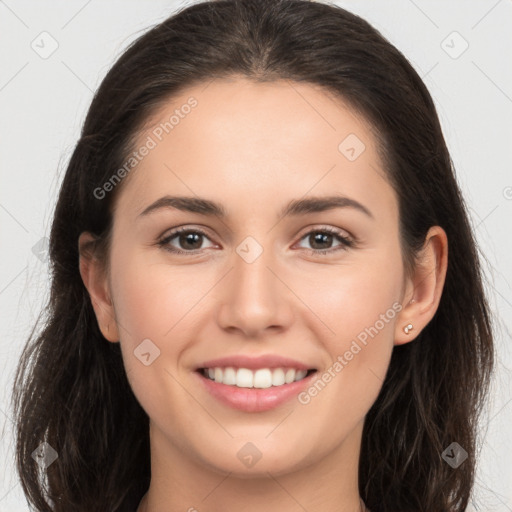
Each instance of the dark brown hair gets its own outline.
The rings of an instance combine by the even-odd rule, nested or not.
[[[61,187],[50,236],[51,292],[44,327],[32,334],[22,356],[14,385],[13,404],[17,426],[16,464],[27,500],[40,511],[70,512],[119,511],[138,502],[150,484],[149,421],[128,384],[118,344],[107,343],[98,328],[90,299],[79,274],[78,236],[84,231],[92,231],[107,248],[115,199],[123,184],[100,200],[94,193],[123,165],[141,128],[156,110],[188,86],[220,77],[241,76],[259,82],[283,79],[317,85],[345,101],[368,121],[379,136],[386,173],[398,197],[402,249],[406,269],[410,269],[430,227],[439,224],[448,235],[450,253],[444,290],[436,315],[413,342],[395,347],[382,391],[365,418],[359,470],[360,494],[372,512],[463,512],[468,505],[474,480],[477,446],[477,424],[494,366],[493,335],[489,307],[484,294],[478,251],[432,99],[424,84],[405,57],[366,21],[337,6],[302,0],[225,0],[193,4],[156,26],[132,43],[105,77],[92,102]],[[43,440],[58,452],[58,459],[41,476],[31,454]],[[440,455],[454,440],[468,452],[468,459],[454,470]]]

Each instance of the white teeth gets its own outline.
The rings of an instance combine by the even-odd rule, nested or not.
[[[236,374],[236,387],[253,388],[253,373],[251,370],[243,368],[239,368]],[[215,369],[222,372],[222,369]]]
[[[203,370],[203,375],[218,383],[235,386],[243,388],[258,388],[262,389],[291,383],[305,378],[307,374],[307,370],[296,370],[292,368],[276,368],[274,369],[264,368],[253,371],[245,368],[240,368],[236,369],[232,367],[221,368],[217,367]]]
[[[272,373],[270,369],[258,369],[254,374],[254,387],[259,388],[268,388],[272,386]]]
[[[297,381],[302,379],[307,376],[307,371],[305,370],[297,370],[295,377],[295,381]]]
[[[223,372],[223,383],[230,385],[236,385],[237,379],[237,373],[234,368],[228,367],[230,368],[225,368]]]
[[[285,382],[285,374],[283,369],[279,368],[276,368],[272,373],[272,385],[275,386],[283,385]]]

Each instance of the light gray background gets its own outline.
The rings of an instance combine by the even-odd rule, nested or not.
[[[49,282],[44,247],[60,182],[94,91],[114,61],[133,39],[183,6],[194,2],[162,1],[56,1],[48,2],[0,0],[0,232],[1,252],[0,283],[0,431],[2,435],[0,450],[0,512],[26,512],[28,508],[12,465],[13,445],[11,412],[8,403],[14,369],[29,332],[47,298]],[[406,55],[425,81],[435,101],[460,184],[469,206],[476,237],[489,263],[484,263],[490,300],[496,319],[499,360],[490,404],[482,423],[482,448],[474,499],[468,511],[512,511],[512,396],[511,381],[512,246],[511,242],[512,194],[511,116],[512,112],[512,2],[508,0],[451,1],[401,0],[374,2],[367,0],[335,2],[367,19]],[[52,44],[58,44],[56,51],[47,57]]]

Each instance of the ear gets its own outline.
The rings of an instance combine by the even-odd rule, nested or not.
[[[419,255],[417,264],[412,277],[408,278],[405,286],[404,303],[407,304],[400,312],[395,325],[395,345],[404,344],[415,339],[424,327],[430,322],[437,310],[441,297],[445,281],[448,261],[448,242],[446,232],[439,226],[432,226],[426,235],[424,245]],[[408,334],[403,329],[409,325],[413,325]]]
[[[105,262],[101,261],[95,254],[94,247],[95,237],[87,232],[82,232],[79,238],[79,267],[81,276],[84,284],[90,296],[92,305],[96,316],[99,328],[103,335],[108,341],[113,342],[119,341],[119,337],[113,304],[111,298],[110,288],[105,270]]]

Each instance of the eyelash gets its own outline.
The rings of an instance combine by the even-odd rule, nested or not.
[[[335,229],[326,227],[327,228],[314,229],[303,235],[300,240],[302,240],[314,233],[320,233],[333,235],[342,245],[332,249],[304,249],[309,252],[309,254],[314,256],[319,255],[323,256],[334,253],[340,250],[346,250],[355,246],[355,241],[347,237],[343,236],[340,232]],[[196,255],[200,249],[196,250],[186,251],[169,246],[169,242],[178,235],[184,233],[192,233],[199,234],[209,239],[208,235],[200,229],[196,228],[178,228],[170,233],[169,235],[158,241],[158,245],[168,251],[174,254],[185,255]]]

